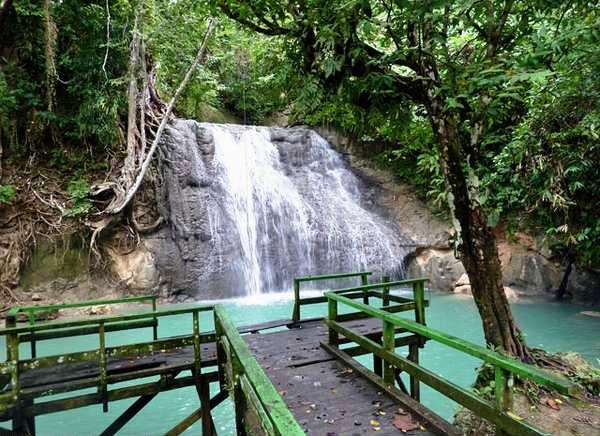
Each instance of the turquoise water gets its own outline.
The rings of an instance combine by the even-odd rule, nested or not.
[[[550,351],[578,351],[596,365],[600,365],[600,319],[578,314],[586,308],[574,305],[535,301],[513,304],[514,315],[525,334],[530,346],[543,347]],[[125,435],[161,435],[200,406],[194,387],[159,394],[119,433]],[[431,294],[431,306],[427,310],[428,325],[479,344],[484,342],[479,318],[473,301],[468,297],[449,295]],[[37,418],[38,434],[53,436],[98,434],[128,407],[135,399],[110,403],[109,413],[103,413],[100,404],[71,411],[58,413]],[[291,296],[286,294],[272,294],[249,299],[227,300],[223,301],[232,319],[239,325],[243,325],[291,317]],[[429,342],[421,352],[421,364],[431,370],[466,388],[473,382],[475,371],[479,361],[441,345]],[[38,344],[38,356],[97,348],[97,335],[49,341]],[[423,385],[422,390],[422,402],[446,418],[451,418],[457,405]],[[191,329],[191,316],[178,316],[160,320],[159,336],[167,336],[188,333]],[[219,435],[234,435],[234,425],[231,405],[226,401],[215,410],[216,424]],[[108,335],[107,346],[152,339],[150,329],[113,333]],[[303,308],[303,318],[325,314],[324,304]],[[208,313],[201,316],[201,330],[212,329],[212,320]],[[5,359],[4,339],[0,339],[0,361]],[[185,434],[198,434],[201,430],[196,423]],[[370,359],[364,358],[363,363],[370,366]]]

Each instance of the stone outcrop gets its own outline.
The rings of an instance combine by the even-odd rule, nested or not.
[[[134,291],[143,291],[151,293],[157,286],[159,281],[159,275],[156,266],[154,256],[150,250],[146,247],[146,243],[142,242],[132,252],[125,254],[120,254],[115,250],[109,248],[108,250],[111,260],[111,265],[112,271],[121,284]]]

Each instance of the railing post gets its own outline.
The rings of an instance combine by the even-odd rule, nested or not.
[[[393,353],[395,350],[395,329],[393,324],[387,321],[383,320],[383,348],[388,351]],[[383,359],[383,379],[386,384],[394,385],[394,368],[387,360]]]
[[[384,286],[382,290],[382,302],[383,306],[388,306],[389,304],[389,299],[390,287],[388,286]],[[382,279],[384,283],[390,282],[390,277],[388,276],[383,276]]]
[[[33,331],[31,331],[31,342],[30,340],[31,357],[32,359],[36,358],[37,353],[36,350],[36,345],[35,336]],[[34,312],[32,310],[28,311],[28,319],[29,323],[31,326],[35,325],[35,316]]]
[[[361,285],[365,286],[368,285],[368,275],[366,274],[361,274]],[[369,299],[368,290],[363,290],[363,303],[368,305],[369,303]]]
[[[332,298],[328,298],[328,320],[336,323],[338,316],[338,301]],[[333,329],[333,327],[329,325],[328,334],[329,344],[333,346],[337,346],[339,342],[339,337],[337,331]]]
[[[413,399],[420,402],[420,388],[419,381],[414,375],[410,375],[409,379],[410,381],[410,394]],[[409,346],[409,353],[407,357],[409,360],[416,364],[419,364],[419,343],[410,343]]]
[[[413,283],[413,293],[415,305],[415,321],[423,325],[426,325],[425,318],[424,290],[424,281],[421,281]]]
[[[106,349],[105,326],[104,321],[100,321],[99,326],[99,342],[100,376],[100,384],[99,388],[102,399],[103,412],[108,412],[107,384],[107,362]]]
[[[193,334],[194,356],[194,368],[193,373],[196,380],[196,385],[201,404],[201,410],[202,418],[201,423],[203,435],[210,436],[213,434],[212,427],[212,421],[210,403],[210,387],[208,379],[203,376],[201,372],[201,353],[200,332],[199,315],[198,311],[193,311]]]
[[[300,282],[296,279],[294,279],[294,304],[293,309],[292,320],[295,322],[299,322],[300,318]]]
[[[157,341],[158,337],[158,316],[157,318],[155,314],[153,318],[154,319],[153,332],[153,340]],[[157,306],[156,296],[152,296],[152,311],[156,314]]]
[[[495,368],[495,397],[497,409],[501,411],[511,411],[513,406],[513,400],[512,389],[514,382],[513,374],[497,366]]]
[[[193,315],[193,337],[194,357],[194,361],[193,365],[196,378],[200,376],[201,370],[201,350],[200,346],[199,325],[199,319],[198,312],[194,310]]]
[[[215,340],[216,346],[217,358],[218,376],[219,380],[220,390],[226,390],[226,380],[225,376],[226,372],[226,365],[227,357],[224,351],[223,346],[223,342],[222,337],[224,333],[222,325],[216,309],[213,309],[214,322],[216,338]]]

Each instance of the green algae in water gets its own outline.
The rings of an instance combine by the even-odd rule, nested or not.
[[[574,351],[582,354],[597,366],[600,362],[600,319],[578,315],[584,308],[575,305],[536,301],[512,304],[515,317],[527,337],[529,345],[533,347],[542,347],[550,351]],[[199,407],[199,401],[194,387],[161,393],[146,406],[119,434],[137,436],[162,434]],[[449,295],[431,294],[431,305],[427,310],[427,325],[477,343],[483,344],[481,322],[472,299],[468,297]],[[109,404],[109,413],[103,414],[99,405],[38,417],[37,422],[39,434],[51,436],[79,435],[84,436],[98,434],[136,400],[132,399]],[[291,317],[291,294],[270,294],[257,297],[221,301],[238,326]],[[444,346],[430,341],[421,352],[421,364],[463,387],[470,387],[480,361]],[[48,341],[38,344],[39,356],[66,352],[80,351],[97,347],[97,335]],[[422,402],[447,419],[451,419],[457,406],[451,401],[426,386],[422,385]],[[232,405],[227,400],[213,411],[218,435],[235,435]],[[191,316],[177,316],[161,320],[159,333],[162,337],[187,333],[191,330]],[[151,339],[151,329],[131,331],[108,334],[108,346]],[[326,306],[322,304],[302,308],[302,317],[310,317],[326,314]],[[204,313],[201,317],[201,329],[205,331],[213,328],[212,317]],[[3,337],[0,341],[0,358],[5,360],[5,345]],[[198,422],[184,434],[200,434]],[[363,364],[371,367],[371,358],[366,356],[360,359]],[[93,388],[81,392],[94,392]],[[28,353],[25,345],[21,351]]]

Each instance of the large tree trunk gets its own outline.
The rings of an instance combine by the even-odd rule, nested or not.
[[[456,120],[443,114],[441,107],[434,104],[429,109],[432,126],[436,135],[440,162],[444,173],[448,194],[448,200],[456,233],[456,242],[459,256],[469,277],[473,296],[482,320],[486,342],[490,345],[503,350],[526,361],[530,361],[529,353],[519,329],[515,322],[503,287],[501,266],[499,258],[496,239],[492,229],[487,223],[485,213],[479,203],[476,189],[469,180],[474,176],[468,169],[470,156],[466,152],[458,132]]]

